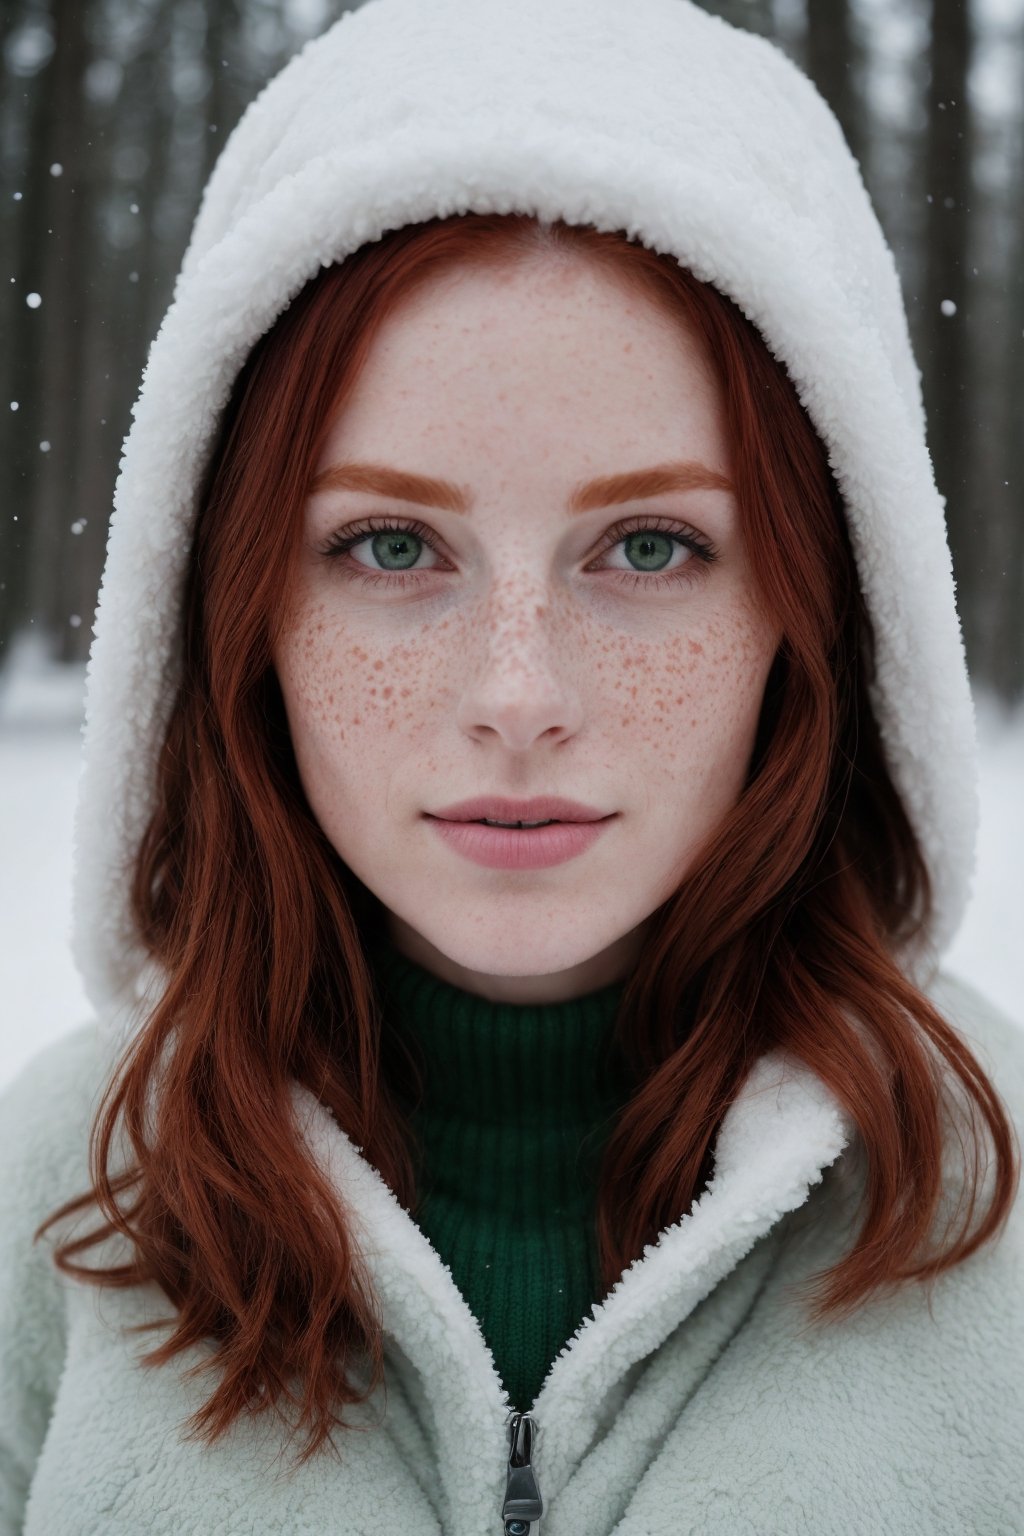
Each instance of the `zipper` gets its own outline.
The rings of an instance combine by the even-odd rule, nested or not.
[[[509,1422],[510,1449],[508,1462],[506,1494],[502,1508],[503,1529],[506,1536],[530,1536],[532,1522],[539,1520],[543,1512],[543,1505],[531,1459],[534,1430],[538,1427],[530,1414],[512,1410]]]

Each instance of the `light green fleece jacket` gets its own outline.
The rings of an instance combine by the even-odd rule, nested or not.
[[[1018,1536],[1024,1529],[1020,1452],[1024,1441],[1024,1224],[1019,1203],[1002,1238],[938,1280],[931,1300],[915,1285],[816,1332],[789,1289],[840,1255],[847,1242],[858,1167],[849,1125],[818,1081],[781,1057],[764,1057],[719,1130],[713,1179],[690,1213],[662,1232],[556,1358],[534,1404],[533,1467],[544,1506],[542,1536],[876,1536]],[[295,1473],[283,1428],[269,1418],[243,1420],[212,1450],[181,1439],[180,1425],[203,1401],[202,1382],[181,1380],[199,1349],[158,1370],[140,1368],[134,1357],[161,1334],[125,1336],[122,1325],[169,1314],[159,1290],[99,1291],[61,1277],[31,1232],[56,1204],[85,1187],[87,1130],[103,1075],[96,1028],[89,1024],[38,1054],[0,1100],[0,1536],[455,1536],[501,1532],[509,1448],[506,1398],[478,1324],[440,1259],[380,1178],[304,1088],[294,1091],[300,1126],[360,1222],[384,1313],[389,1391],[386,1414],[379,1394],[355,1418],[376,1428],[341,1440],[341,1462],[326,1454]],[[1024,1102],[1024,1033],[963,984],[943,976],[930,989],[938,1006],[964,1032],[1021,1125]]]

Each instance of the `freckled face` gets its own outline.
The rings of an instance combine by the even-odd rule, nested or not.
[[[399,949],[445,979],[498,1001],[557,1002],[626,977],[636,960],[648,921],[692,865],[700,846],[738,799],[748,767],[766,680],[780,637],[760,615],[734,494],[724,489],[671,490],[572,513],[569,497],[580,482],[690,459],[728,479],[730,468],[719,393],[695,341],[651,301],[638,298],[583,258],[485,272],[459,268],[435,279],[390,316],[326,442],[316,473],[346,461],[368,461],[457,483],[471,504],[467,513],[359,490],[320,488],[307,499],[302,544],[274,657],[301,779],[312,811],[338,854],[387,909],[390,934]],[[458,800],[489,793],[520,797],[554,793],[615,814],[589,849],[565,862],[534,870],[485,869],[441,839],[428,815]],[[401,533],[371,531],[344,554],[323,552],[369,520],[400,525]]]

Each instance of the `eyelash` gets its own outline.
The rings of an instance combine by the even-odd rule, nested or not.
[[[683,525],[685,531],[680,531],[679,525],[666,526],[668,519],[638,515],[609,530],[615,536],[598,552],[601,556],[633,532],[652,531],[667,533],[696,557],[670,573],[647,573],[618,570],[613,575],[634,587],[638,584],[658,586],[699,579],[720,556],[712,542]],[[412,533],[435,553],[440,553],[425,525],[418,521],[401,521],[385,518],[371,518],[331,536],[317,551],[327,559],[339,559],[367,538],[383,532]],[[339,568],[348,579],[359,580],[370,586],[390,585],[406,586],[410,580],[418,580],[424,573],[375,572],[362,568],[357,572],[342,564]]]

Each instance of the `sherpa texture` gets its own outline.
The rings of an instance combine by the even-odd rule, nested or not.
[[[1018,1203],[1003,1238],[937,1281],[930,1308],[916,1285],[816,1334],[794,1291],[848,1248],[859,1180],[856,1139],[838,1106],[816,1078],[781,1055],[764,1057],[726,1115],[717,1141],[713,1179],[690,1213],[661,1233],[587,1317],[553,1363],[535,1402],[534,1464],[544,1507],[538,1536],[965,1536],[1020,1536],[1024,1523],[1021,1487],[1024,1219]],[[341,1462],[325,1453],[297,1472],[284,1430],[274,1419],[244,1418],[212,1449],[184,1441],[183,1424],[212,1388],[211,1377],[183,1381],[184,1370],[210,1355],[205,1345],[154,1371],[135,1360],[165,1334],[126,1335],[123,1327],[172,1312],[158,1288],[100,1292],[60,1276],[31,1234],[46,1213],[87,1186],[86,1135],[109,1061],[94,1024],[42,1051],[0,1099],[0,1536],[442,1536],[487,1536],[500,1530],[507,1458],[506,1395],[477,1322],[441,1259],[377,1173],[308,1090],[294,1086],[295,1121],[350,1214],[382,1305],[389,1391],[348,1416],[370,1433],[338,1433]],[[939,974],[931,996],[977,1051],[1020,1126],[1024,1117],[1024,1034],[964,984]],[[86,1263],[124,1260],[110,1241]]]
[[[234,379],[250,349],[312,276],[388,230],[454,211],[521,211],[619,230],[676,259],[735,299],[787,367],[828,452],[845,502],[863,590],[878,636],[878,679],[872,698],[892,772],[924,849],[938,903],[926,946],[905,958],[908,971],[925,981],[956,931],[969,893],[978,816],[974,720],[939,492],[926,445],[921,393],[894,262],[836,120],[809,80],[773,45],[678,0],[373,0],[309,43],[255,100],[231,135],[208,183],[171,306],[151,349],[121,465],[88,675],[84,765],[76,827],[74,950],[91,999],[105,1018],[128,1020],[145,971],[128,916],[126,872],[151,809],[154,757],[179,673],[179,609],[198,484]]]

